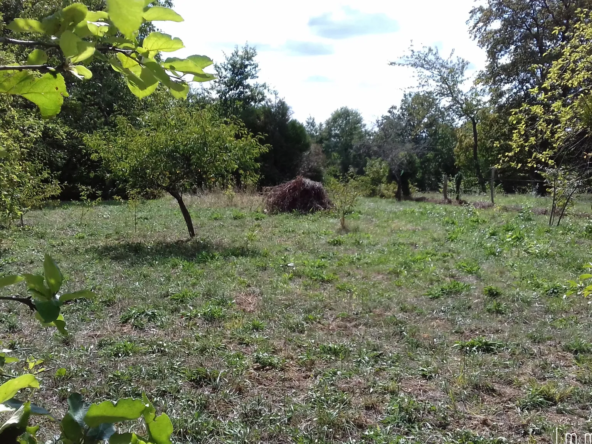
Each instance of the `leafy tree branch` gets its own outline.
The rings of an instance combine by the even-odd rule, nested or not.
[[[40,109],[43,117],[51,117],[60,112],[64,97],[68,96],[62,72],[69,72],[81,80],[89,80],[93,75],[88,66],[94,59],[103,62],[122,75],[132,93],[140,98],[148,97],[162,84],[176,98],[186,98],[189,91],[188,81],[203,82],[211,80],[215,77],[203,70],[213,63],[208,57],[196,55],[183,59],[173,57],[164,59],[162,54],[174,52],[185,47],[180,39],[155,31],[141,39],[140,28],[144,23],[156,21],[183,21],[181,17],[171,9],[159,6],[149,6],[152,2],[145,0],[107,0],[107,11],[89,11],[84,4],[74,3],[40,20],[16,18],[6,28],[16,33],[15,37],[0,37],[0,44],[33,48],[25,63],[0,67],[0,93],[19,95],[35,103]],[[60,66],[52,67],[46,49],[59,50]],[[52,41],[15,38],[22,34],[41,34]]]

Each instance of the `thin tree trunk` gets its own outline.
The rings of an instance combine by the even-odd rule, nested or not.
[[[549,223],[550,228],[553,224],[555,211],[556,207],[557,193],[557,181],[555,177],[553,184],[553,190],[552,205]]]
[[[397,190],[395,196],[396,200],[398,201],[402,201],[403,196],[402,187],[402,182],[401,178],[394,177],[397,184]]]
[[[195,238],[195,232],[190,213],[189,212],[183,200],[182,195],[178,191],[174,190],[167,190],[177,201],[187,226],[190,238]]]
[[[557,227],[559,226],[561,221],[565,215],[566,210],[573,196],[577,190],[577,188],[573,190],[568,197],[563,207],[558,220],[557,223]]]
[[[471,118],[472,127],[473,131],[473,158],[475,165],[476,173],[482,193],[486,193],[486,183],[481,171],[478,154],[478,135],[477,122],[475,118]]]

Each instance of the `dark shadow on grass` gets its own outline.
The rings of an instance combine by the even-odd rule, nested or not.
[[[88,251],[100,257],[106,257],[114,261],[124,262],[132,266],[137,265],[145,265],[175,259],[204,264],[222,259],[244,257],[256,257],[261,254],[259,250],[251,247],[218,245],[207,242],[195,240],[191,241],[181,241],[171,242],[159,241],[151,243],[137,242],[124,242],[115,244],[90,247]]]

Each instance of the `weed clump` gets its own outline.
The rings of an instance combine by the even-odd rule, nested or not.
[[[533,381],[531,383],[526,396],[518,401],[518,406],[524,410],[531,410],[542,409],[557,405],[566,400],[572,395],[573,389],[572,387],[563,388],[554,382],[548,382],[543,384]]]
[[[450,282],[437,287],[432,288],[427,292],[427,296],[431,299],[439,299],[443,297],[450,296],[459,295],[465,292],[470,290],[470,285],[454,280]]]
[[[286,212],[293,212],[308,213],[330,209],[332,204],[322,184],[299,176],[294,180],[269,189],[266,200],[266,206],[268,210],[273,213]]]
[[[495,353],[505,346],[503,343],[496,341],[489,340],[485,338],[481,337],[477,337],[466,341],[458,341],[455,343],[455,347],[466,353]]]
[[[483,289],[484,294],[488,297],[491,298],[496,298],[502,295],[502,293],[500,289],[494,286],[488,286]]]

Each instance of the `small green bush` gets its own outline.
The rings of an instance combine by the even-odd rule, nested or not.
[[[446,284],[433,288],[428,291],[427,296],[431,299],[439,299],[443,297],[449,296],[458,295],[470,290],[470,285],[454,280]]]
[[[570,397],[573,391],[573,387],[566,388],[562,388],[557,385],[557,383],[551,381],[543,384],[541,384],[535,381],[530,384],[525,397],[518,401],[518,406],[522,409],[527,410],[548,408],[566,400]]]
[[[486,311],[489,313],[494,314],[498,314],[502,315],[507,313],[509,310],[508,306],[504,303],[496,300],[497,301],[493,301],[486,306]]]
[[[489,340],[483,337],[479,337],[464,341],[457,341],[454,346],[460,350],[466,353],[495,353],[501,349],[505,345],[503,343],[496,341]]]
[[[254,358],[254,362],[262,369],[282,369],[284,362],[280,357],[275,356],[268,353],[255,353]]]
[[[492,298],[496,298],[502,295],[502,294],[501,290],[496,287],[492,286],[486,286],[483,290],[484,293],[487,297]]]

